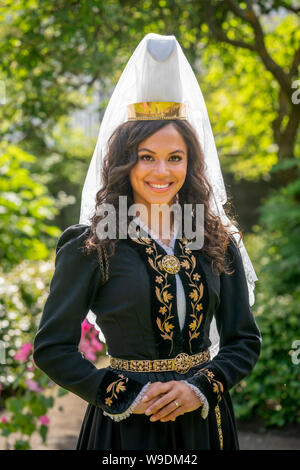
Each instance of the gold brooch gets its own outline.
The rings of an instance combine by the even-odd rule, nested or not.
[[[184,374],[189,371],[193,364],[191,359],[189,355],[185,353],[181,353],[177,355],[174,360],[174,367],[177,372],[181,374]]]
[[[172,255],[165,255],[161,261],[163,269],[167,272],[171,274],[176,274],[179,272],[180,268],[180,262],[178,258],[176,256]]]

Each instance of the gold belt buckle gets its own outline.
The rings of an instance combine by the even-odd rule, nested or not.
[[[177,355],[174,360],[174,365],[176,372],[181,373],[179,374],[184,374],[189,371],[193,364],[191,359],[188,354],[184,353],[181,353]]]

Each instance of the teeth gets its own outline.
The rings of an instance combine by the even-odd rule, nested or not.
[[[150,185],[151,186],[155,188],[165,188],[169,186],[169,184],[161,185],[157,184],[153,184],[149,183]]]

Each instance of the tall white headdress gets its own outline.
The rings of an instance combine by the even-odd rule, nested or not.
[[[122,123],[130,119],[129,109],[128,105],[132,105],[133,112],[138,113],[137,103],[150,103],[148,110],[151,114],[151,103],[156,102],[170,103],[174,110],[174,103],[180,103],[180,109],[175,109],[175,114],[179,119],[182,111],[186,113],[186,117],[196,132],[204,154],[206,169],[206,176],[212,187],[213,193],[210,202],[210,210],[218,215],[231,232],[236,232],[237,228],[232,224],[226,215],[223,206],[227,200],[227,196],[214,139],[204,99],[199,85],[192,69],[174,35],[167,36],[149,33],[141,41],[130,58],[114,90],[106,109],[100,128],[97,143],[90,164],[82,192],[81,211],[79,223],[91,225],[90,217],[94,214],[96,201],[95,196],[101,186],[101,176],[102,162],[107,150],[108,140],[116,128]],[[250,306],[254,305],[254,290],[257,277],[252,264],[242,240],[239,241],[239,235],[232,233],[239,245],[248,285]],[[211,330],[212,347],[212,357],[218,350],[218,336],[214,323]],[[98,329],[100,341],[106,341],[96,321],[96,317],[91,310],[86,318]],[[164,119],[163,112],[158,111],[156,117]],[[165,119],[171,113],[166,112]]]

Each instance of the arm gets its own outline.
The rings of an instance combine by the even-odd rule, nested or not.
[[[91,404],[99,407],[113,419],[118,420],[126,418],[141,398],[147,387],[134,380],[127,377],[125,373],[120,374],[116,373],[110,368],[97,369],[78,349],[81,336],[81,324],[86,316],[103,281],[97,253],[88,255],[79,249],[88,233],[89,227],[85,225],[77,224],[67,228],[59,238],[56,249],[55,271],[50,284],[50,292],[45,304],[38,330],[34,340],[34,347],[33,358],[37,366],[47,374],[55,383],[72,392]]]
[[[230,270],[234,269],[234,273],[230,275],[223,272],[220,276],[220,303],[216,313],[216,321],[220,339],[220,351],[206,366],[199,370],[186,381],[197,387],[207,398],[210,407],[215,407],[222,398],[223,394],[227,392],[243,378],[249,374],[257,362],[261,348],[261,336],[249,304],[249,298],[247,282],[240,252],[235,241],[231,239],[227,250],[230,257],[233,261],[230,266]]]

